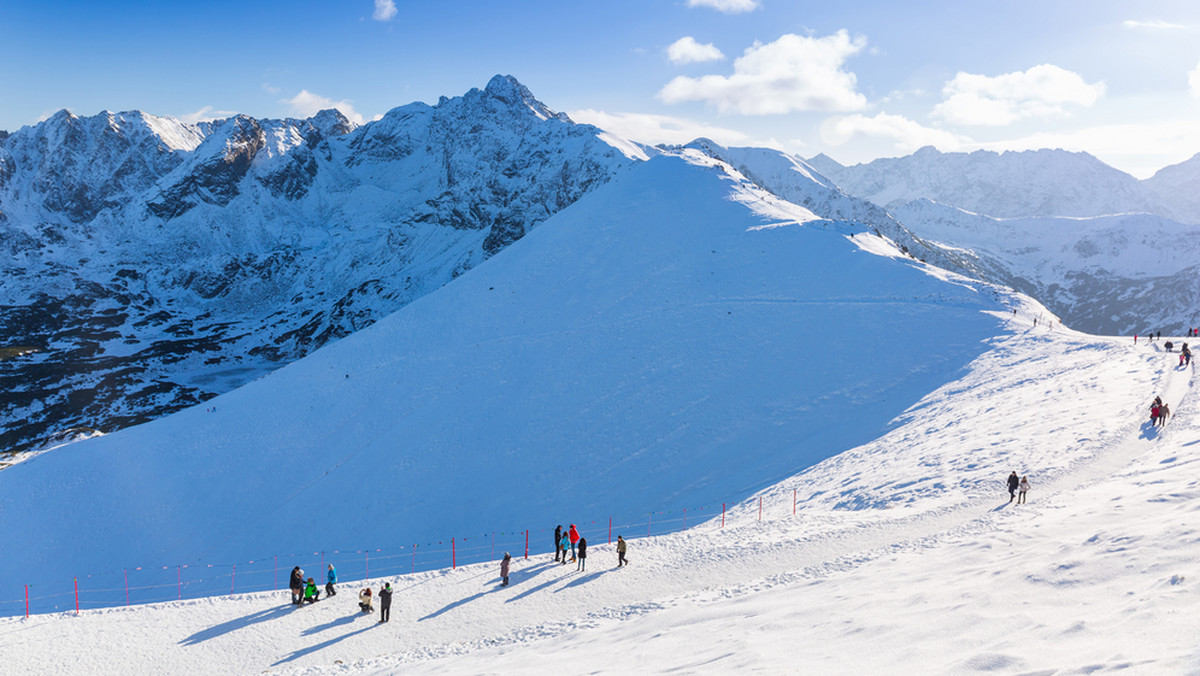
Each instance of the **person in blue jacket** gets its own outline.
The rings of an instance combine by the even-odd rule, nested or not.
[[[328,566],[327,577],[327,583],[325,587],[327,598],[336,595],[334,585],[337,581],[337,574],[334,566],[331,562]]]
[[[563,532],[560,542],[560,546],[563,552],[561,565],[564,565],[568,562],[567,557],[567,551],[570,547],[569,534],[568,532]]]

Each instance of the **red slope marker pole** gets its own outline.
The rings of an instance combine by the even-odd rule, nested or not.
[[[365,564],[366,580],[369,581],[369,551],[365,551]]]
[[[234,588],[236,576],[236,564],[233,564],[231,576],[231,590],[230,594],[233,595],[234,593]]]
[[[796,513],[797,493],[797,489],[794,489],[793,496],[793,515],[797,514]]]
[[[527,529],[525,536],[525,559],[528,560],[529,554],[529,539],[530,529]]]
[[[761,521],[762,513],[762,499],[761,495],[759,500],[758,521],[762,522]]]
[[[686,530],[687,528],[686,514],[687,510],[685,507],[683,510],[683,530]]]
[[[77,577],[74,578],[75,594],[76,615],[79,616],[79,604],[78,583],[78,579]]]
[[[652,519],[652,514],[654,513],[650,512],[648,518],[648,528],[647,535],[649,538],[651,533]]]
[[[608,543],[611,544],[612,542],[611,536],[612,524],[612,519],[613,518],[609,517],[608,522]]]
[[[412,551],[412,559],[411,568],[410,572],[415,572],[415,559],[416,549],[417,545],[414,543]]]
[[[25,600],[26,618],[30,617],[29,616],[29,599],[28,586],[26,583],[25,588]]]
[[[278,590],[277,577],[277,559],[277,555],[273,555],[273,589]]]
[[[181,600],[182,598],[181,575],[181,567],[177,565],[177,579],[178,595],[178,599]]]
[[[128,573],[127,569],[124,569],[124,579],[125,591],[127,606],[129,605],[129,601],[128,578]]]
[[[722,518],[721,527],[724,528],[725,524],[726,503],[722,503]]]

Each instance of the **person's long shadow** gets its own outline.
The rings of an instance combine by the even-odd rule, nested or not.
[[[1142,424],[1140,438],[1149,440],[1157,438],[1159,432],[1157,427],[1151,422],[1148,421]]]
[[[294,604],[288,603],[286,605],[261,611],[202,630],[180,641],[179,645],[195,645],[207,640],[221,636],[239,629],[247,627],[257,623],[273,620],[297,608]]]
[[[367,615],[360,610],[349,616],[340,617],[324,624],[315,626],[303,631],[301,636],[309,636],[343,625],[353,623],[357,617]]]
[[[585,572],[552,593],[558,593],[567,589],[588,583],[611,571],[613,569],[602,569],[602,570],[589,573]]]
[[[369,630],[377,626],[379,623],[374,623],[358,630],[347,633],[337,637],[315,645],[293,651],[289,656],[282,658],[270,666],[278,666],[287,662],[293,661],[304,656],[323,649],[352,636]]]

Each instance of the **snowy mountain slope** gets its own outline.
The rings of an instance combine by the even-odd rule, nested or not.
[[[584,532],[594,544],[585,573],[552,563],[549,553],[514,561],[511,587],[500,589],[493,563],[370,580],[376,589],[387,579],[399,591],[389,625],[357,612],[352,595],[363,583],[345,582],[338,596],[298,610],[288,604],[285,591],[100,610],[0,619],[0,642],[11,669],[99,674],[143,672],[327,674],[636,672],[1007,673],[1190,673],[1200,664],[1195,645],[1194,561],[1200,555],[1191,516],[1197,507],[1194,440],[1199,427],[1192,374],[1153,346],[1026,327],[1033,304],[1020,306],[1009,337],[1000,338],[957,379],[926,395],[884,436],[762,491],[765,515],[758,521],[756,496],[730,511],[725,529],[716,520],[674,535],[630,538],[630,567],[619,571],[603,534]],[[1177,414],[1163,430],[1150,429],[1143,412],[1151,392],[1163,394]],[[1001,479],[1013,470],[1031,477],[1028,504],[1009,506]],[[1071,403],[1069,415],[1047,415],[1047,401]],[[792,490],[805,498],[792,516]],[[113,650],[113,636],[122,636],[122,650]]]
[[[149,420],[224,392],[364,326],[457,277],[634,162],[603,137],[608,135],[552,112],[512,77],[496,76],[486,88],[430,106],[412,103],[358,129],[332,109],[305,120],[257,120],[244,116],[193,126],[136,112],[80,118],[64,111],[36,126],[23,128],[0,141],[0,237],[5,283],[0,290],[0,347],[37,348],[23,357],[0,360],[0,450],[37,448],[70,430],[111,430]]]
[[[977,276],[1012,287],[1037,298],[1074,328],[1095,333],[1128,335],[1158,331],[1171,335],[1184,335],[1188,329],[1200,324],[1194,301],[1200,296],[1200,230],[1153,215],[1135,214],[1079,219],[1024,218],[999,220],[922,200],[892,207],[892,214],[925,238],[962,251],[964,257],[978,259],[973,268],[983,272]]]
[[[1183,162],[1160,169],[1153,177],[1141,181],[1144,185],[1153,191],[1164,203],[1168,204],[1177,218],[1183,222],[1193,224],[1200,223],[1200,153]]]
[[[877,159],[869,163],[846,167],[823,155],[812,158],[808,162],[848,193],[886,208],[922,198],[998,218],[1021,217],[1084,217],[1126,213],[1154,213],[1176,219],[1186,216],[1174,212],[1156,193],[1133,177],[1109,166],[1088,154],[1046,149],[1034,151],[996,153],[982,150],[969,153],[942,153],[932,147],[925,147],[906,157]]]
[[[298,552],[405,546],[469,532],[602,518],[618,506],[628,514],[742,496],[881,434],[895,416],[979,355],[1010,312],[1000,292],[917,264],[874,235],[828,222],[756,188],[720,163],[691,150],[684,157],[655,157],[584,197],[487,263],[370,327],[201,407],[35,457],[0,473],[0,537],[31,544],[0,561],[0,578],[54,585],[88,570],[94,586],[120,598],[114,574],[126,566],[207,565]],[[140,584],[157,583],[148,571]]]

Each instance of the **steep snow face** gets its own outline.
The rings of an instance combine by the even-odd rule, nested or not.
[[[82,571],[95,572],[94,586],[107,572],[141,564],[143,584],[176,584],[162,565],[224,563],[279,553],[383,548],[566,519],[581,523],[602,519],[616,507],[633,515],[670,505],[734,501],[830,456],[878,437],[895,417],[930,391],[959,376],[1011,313],[1000,291],[922,266],[864,228],[833,224],[757,188],[718,160],[690,151],[644,162],[582,198],[484,264],[373,325],[232,392],[169,417],[41,454],[0,473],[0,491],[22,517],[0,519],[0,539],[26,544],[0,558],[0,579],[56,584]]]
[[[1048,308],[1078,330],[1102,334],[1130,334],[1157,331],[1170,335],[1183,335],[1188,328],[1200,325],[1195,299],[1200,297],[1200,232],[1194,226],[1184,225],[1157,216],[1137,214],[1080,219],[1025,218],[999,220],[921,199],[892,209],[897,218],[926,238],[949,247],[960,248],[962,256],[973,259],[981,277],[1013,287],[1040,299]]]
[[[1034,151],[996,153],[989,151],[966,153],[942,153],[931,147],[926,147],[907,157],[878,159],[866,164],[844,167],[827,158],[814,158],[815,166],[848,193],[886,208],[921,198],[996,217],[1084,217],[1137,212],[1174,215],[1158,196],[1131,176],[1110,167],[1088,154],[1045,149]]]
[[[0,388],[10,394],[0,405],[0,452],[34,448],[75,429],[111,430],[147,420],[224,392],[380,318],[474,267],[635,162],[590,128],[555,114],[512,77],[496,76],[486,88],[430,106],[415,104],[395,109],[381,120],[357,128],[336,111],[323,111],[311,119],[259,120],[243,116],[192,126],[139,113],[103,114],[84,119],[63,111],[41,125],[20,129],[0,144],[0,249],[5,282],[0,288],[0,345],[36,349],[12,360],[0,353]]]
[[[1149,188],[1166,204],[1171,208],[1175,218],[1185,223],[1200,224],[1200,153],[1184,162],[1163,168],[1153,176],[1143,181],[1143,185]]]

